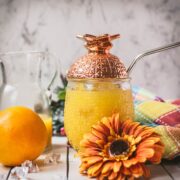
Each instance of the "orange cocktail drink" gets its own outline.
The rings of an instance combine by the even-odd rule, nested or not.
[[[78,82],[69,82],[69,86],[67,89],[66,101],[65,106],[65,130],[69,140],[72,146],[77,150],[79,149],[79,144],[84,134],[91,130],[92,125],[96,124],[99,120],[105,116],[110,116],[114,113],[119,113],[120,119],[125,120],[130,118],[133,119],[134,115],[133,103],[131,90],[127,81],[125,82],[117,82],[113,85],[112,82],[95,82],[90,83]]]
[[[39,114],[39,115],[43,121],[45,125],[47,130],[48,136],[47,146],[46,149],[49,149],[51,147],[52,143],[52,117],[48,116],[50,115],[43,114]]]

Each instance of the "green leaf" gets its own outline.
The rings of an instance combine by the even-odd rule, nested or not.
[[[64,90],[60,90],[58,93],[58,98],[61,100],[65,100],[66,93],[65,88]]]

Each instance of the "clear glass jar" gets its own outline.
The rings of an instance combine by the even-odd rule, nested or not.
[[[133,119],[134,117],[133,99],[131,90],[130,79],[124,79],[118,80],[114,79],[102,80],[85,80],[87,79],[82,80],[68,79],[68,85],[66,94],[65,109],[65,118],[64,116],[65,130],[67,135],[70,143],[74,149],[79,150],[79,144],[84,134],[90,131],[93,124],[95,124],[105,116],[110,116],[114,113],[119,113],[121,120]]]

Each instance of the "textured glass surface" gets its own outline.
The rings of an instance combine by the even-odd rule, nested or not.
[[[66,98],[65,109],[65,130],[69,140],[72,145],[75,149],[79,149],[79,143],[85,133],[89,132],[92,126],[98,122],[102,117],[106,116],[110,116],[114,113],[120,113],[120,119],[125,120],[130,118],[133,119],[134,117],[133,101],[130,87],[129,80],[119,81],[112,82],[114,81],[104,82],[93,81],[87,82],[69,82]]]

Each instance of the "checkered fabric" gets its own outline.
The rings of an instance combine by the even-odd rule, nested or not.
[[[133,86],[133,93],[135,109],[135,120],[141,123],[142,124],[149,126],[154,127],[157,133],[161,134],[161,136],[162,140],[165,145],[165,149],[164,158],[168,159],[172,159],[179,155],[180,155],[180,99],[173,101],[166,101],[150,92],[142,88],[135,86]]]

